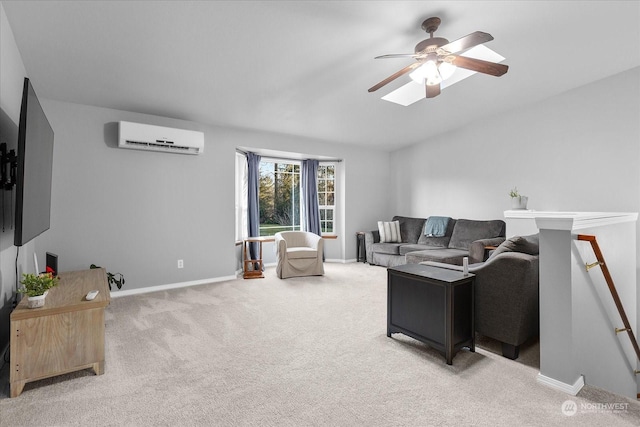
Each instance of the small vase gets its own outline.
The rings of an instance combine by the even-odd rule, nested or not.
[[[511,201],[512,207],[512,209],[517,210],[515,209],[520,210],[527,209],[528,196],[519,196],[517,197],[512,197]]]
[[[31,297],[30,295],[28,298],[27,304],[28,308],[38,308],[43,307],[45,303],[45,299],[48,293],[48,289],[44,294],[37,296]]]

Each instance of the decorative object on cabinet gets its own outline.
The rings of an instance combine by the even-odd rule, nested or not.
[[[48,295],[48,290],[57,285],[59,280],[58,278],[51,273],[43,273],[38,275],[29,273],[24,273],[23,278],[20,282],[23,286],[17,291],[20,293],[26,294],[28,298],[28,308],[38,308],[44,306],[47,293]]]
[[[125,279],[122,273],[114,273],[106,272],[107,276],[109,288],[109,290],[112,290],[112,285],[116,285],[118,289],[121,289],[122,287],[125,283]],[[90,264],[90,269],[94,269],[103,268],[94,264]]]
[[[526,196],[520,195],[517,189],[517,187],[514,187],[510,192],[509,194],[511,198],[511,205],[512,209],[527,209],[527,207],[528,197]]]

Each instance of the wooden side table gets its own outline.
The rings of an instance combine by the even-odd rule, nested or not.
[[[247,279],[258,278],[264,278],[263,270],[264,266],[263,261],[263,251],[262,244],[265,242],[275,242],[275,236],[261,236],[259,237],[248,237],[243,240],[244,247],[243,250],[244,256],[243,271],[243,278]],[[257,259],[251,259],[250,256],[249,245],[252,243],[259,243],[259,254]],[[249,268],[251,264],[254,268]]]
[[[425,343],[443,353],[447,364],[451,366],[453,356],[463,347],[469,347],[474,352],[475,346],[473,274],[465,275],[459,271],[418,264],[406,264],[388,269],[388,307],[387,336],[399,332]]]
[[[486,245],[484,248],[484,257],[483,262],[487,260],[491,254],[492,252],[498,248],[498,246],[492,245]]]

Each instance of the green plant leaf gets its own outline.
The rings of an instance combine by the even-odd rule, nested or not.
[[[117,289],[121,289],[125,282],[124,277],[121,273],[115,273],[107,272],[107,277],[109,289],[112,290],[112,285],[114,284],[119,288]],[[90,267],[91,269],[96,268],[103,268],[92,263]],[[119,275],[119,278],[115,277]]]
[[[30,297],[42,295],[48,290],[58,284],[59,278],[49,273],[45,273],[37,275],[28,273],[23,273],[23,278],[20,282],[23,286],[17,292],[25,294]]]

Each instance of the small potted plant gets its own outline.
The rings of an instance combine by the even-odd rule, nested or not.
[[[59,281],[59,278],[48,272],[49,273],[42,273],[38,275],[29,273],[24,273],[23,278],[20,282],[23,286],[17,291],[28,296],[28,308],[36,308],[44,306],[46,296],[49,289],[57,285]]]
[[[509,194],[511,198],[511,203],[512,209],[526,209],[527,207],[528,197],[526,196],[520,195],[517,189],[517,187],[514,187],[510,192]]]

